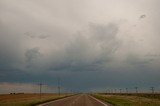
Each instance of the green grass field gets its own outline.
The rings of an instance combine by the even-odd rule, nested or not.
[[[98,99],[103,100],[101,101],[107,102],[113,105],[114,106],[160,106],[160,100],[157,96],[157,98],[153,98],[152,95],[147,94],[145,95],[146,94],[140,95],[112,95],[106,94],[108,95],[102,94],[93,94],[95,95],[92,95]]]
[[[34,106],[34,105],[42,103],[53,100],[65,97],[71,95],[69,94],[61,94],[60,96],[57,94],[42,94],[40,99],[40,95],[38,94],[3,94],[5,95],[0,95],[0,106]]]

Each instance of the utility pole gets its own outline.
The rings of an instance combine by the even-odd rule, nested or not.
[[[135,87],[136,93],[138,93],[138,87]]]
[[[152,94],[154,94],[155,88],[153,87],[151,87]]]
[[[44,84],[40,83],[38,84],[39,86],[39,90],[40,100],[41,98],[42,94],[41,96],[42,92],[42,85]]]
[[[58,94],[60,97],[60,78],[58,78]]]
[[[128,93],[128,88],[126,88],[126,93]]]
[[[121,94],[122,89],[119,89],[119,90]]]
[[[114,91],[116,94],[116,89]]]
[[[154,104],[155,92],[154,93],[155,89],[154,87],[151,87],[152,95],[153,95],[152,102]]]

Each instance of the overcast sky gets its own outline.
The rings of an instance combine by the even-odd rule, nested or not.
[[[69,90],[84,91],[105,90],[111,88],[133,88],[136,86],[143,89],[148,89],[153,86],[160,90],[160,29],[159,31],[160,25],[160,1],[158,0],[0,0],[0,81],[1,91],[2,93],[7,86],[13,86],[17,87],[17,83],[21,83],[25,87],[34,83],[41,82],[51,86],[57,86],[57,80],[59,77],[62,87]]]

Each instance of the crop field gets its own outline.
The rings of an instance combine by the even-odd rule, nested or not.
[[[56,99],[62,98],[67,96],[70,94],[61,94],[60,96],[57,94],[41,94],[41,97],[40,94],[1,94],[0,97],[0,106],[33,106],[37,104],[42,103]]]
[[[96,97],[96,98],[108,103],[112,104],[114,106],[160,106],[160,94],[95,94],[92,96]]]

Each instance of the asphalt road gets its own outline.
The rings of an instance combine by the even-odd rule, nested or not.
[[[81,95],[77,95],[69,97],[62,99],[57,100],[47,103],[39,105],[40,106],[110,106],[108,105],[107,105],[93,97],[89,95],[85,94],[79,94]]]

